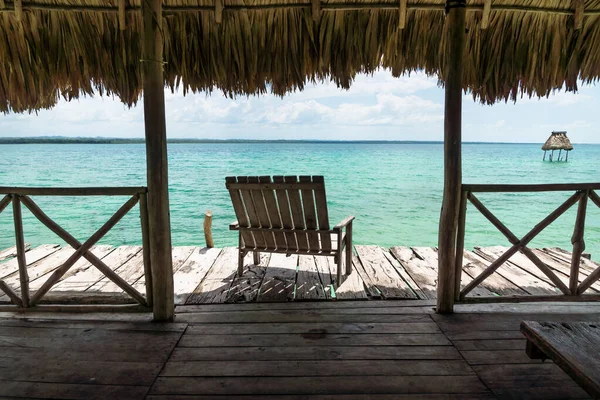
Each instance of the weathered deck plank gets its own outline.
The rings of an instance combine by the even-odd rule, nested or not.
[[[53,287],[51,292],[82,292],[93,286],[104,278],[104,274],[89,262],[69,277],[61,281]],[[114,270],[121,266],[137,254],[141,252],[141,246],[120,246],[101,258],[103,262],[112,269]]]
[[[3,250],[0,250],[0,261],[3,261],[17,256],[17,251],[16,246],[13,246]],[[30,244],[26,243],[25,245],[25,249],[27,252],[30,248]]]
[[[510,312],[486,311],[448,315],[432,314],[422,306],[423,301],[303,302],[277,304],[278,310],[269,309],[276,304],[219,304],[186,307],[190,312],[176,314],[176,320],[198,321],[190,326],[186,323],[159,324],[140,322],[91,321],[89,316],[48,315],[31,319],[0,318],[0,397],[100,399],[107,398],[141,399],[150,394],[152,399],[221,398],[308,400],[476,399],[511,398],[576,399],[589,397],[557,365],[523,359],[525,338],[517,336],[520,321],[524,319],[564,321],[595,321],[600,317],[597,307],[586,307],[574,314],[556,314],[546,305],[512,305],[503,307]],[[402,314],[411,309],[417,314]],[[586,352],[593,358],[593,349]],[[401,306],[413,303],[420,306]]]
[[[546,283],[551,287],[556,287],[556,285],[526,256],[520,252],[516,252],[507,262],[511,263],[525,271],[536,278]],[[498,257],[508,250],[508,247],[498,246],[491,246],[485,249]],[[566,275],[559,273],[555,274],[562,283],[567,287],[569,286],[569,274]],[[560,290],[556,288],[557,293],[561,294]]]
[[[554,286],[549,284],[516,265],[513,262],[507,261],[495,271],[512,282],[531,295],[556,295],[561,293],[559,289]],[[492,262],[498,258],[499,254],[488,248],[482,247],[476,247],[474,253]]]
[[[339,300],[367,300],[368,298],[363,281],[357,269],[363,266],[359,266],[360,262],[355,254],[352,255],[353,271],[349,276],[345,276],[344,281],[338,287],[334,288],[335,298]]]
[[[179,246],[173,247],[172,254],[172,267],[175,279],[175,275],[190,256],[194,250],[198,248],[194,246]],[[133,287],[141,293],[145,293],[145,273],[143,264],[143,260],[141,264],[131,278],[133,283]],[[114,289],[122,293],[122,290],[115,285]],[[174,283],[175,294],[175,298],[177,298],[177,294],[176,289]]]
[[[570,267],[568,263],[564,261],[559,261],[547,252],[541,249],[532,249],[535,255],[553,270],[557,272],[560,277],[560,275],[568,277],[570,276]],[[589,276],[590,272],[587,268],[583,267],[584,263],[579,264],[583,266],[579,269],[578,282],[580,283]],[[600,282],[596,282],[588,289],[587,293],[596,293],[600,292]]]
[[[233,265],[237,265],[237,260],[238,252],[237,248],[231,247],[223,249],[214,262],[206,274],[204,278],[198,285],[188,299],[187,303],[193,304],[202,303],[224,303],[227,298],[228,293],[236,272],[236,268],[232,268]]]
[[[289,376],[312,376],[316,377],[327,376],[399,376],[421,376],[425,375],[434,376],[450,375],[455,376],[467,376],[475,374],[463,360],[380,360],[376,363],[370,363],[359,360],[295,360],[291,366],[289,361],[237,361],[168,361],[160,375],[164,377],[171,376],[205,377],[232,376],[246,377],[255,376],[259,377],[268,376],[284,377]]]
[[[476,376],[362,376],[361,379],[350,379],[346,377],[202,377],[159,377],[151,390],[151,394],[190,394],[203,395],[219,394],[228,396],[233,395],[278,395],[285,393],[303,395],[330,394],[413,394],[436,393],[488,393],[487,389]]]
[[[335,281],[337,277],[336,272],[336,267],[333,261],[333,257],[315,257],[315,264],[319,274],[326,298],[327,300],[334,298],[334,291]],[[363,294],[366,299],[366,294],[364,294],[364,288],[363,290]]]
[[[274,302],[289,301],[294,299],[296,277],[298,261],[298,255],[272,254],[257,299],[258,302]]]
[[[185,304],[194,290],[204,278],[209,270],[213,265],[215,261],[222,251],[222,249],[212,248],[204,248],[196,247],[178,269],[174,273],[174,282],[175,304]]]
[[[489,291],[491,295],[508,296],[524,296],[528,294],[516,285],[498,273],[494,272],[482,282],[481,286]],[[489,261],[468,250],[464,250],[462,284],[469,284],[465,281],[466,275],[473,279],[480,275],[490,265]]]
[[[298,258],[298,270],[296,284],[296,292],[295,299],[302,300],[325,300],[327,297],[325,293],[326,289],[322,282],[316,265],[315,258],[323,258],[309,255],[300,255]]]
[[[388,299],[399,298],[418,298],[409,285],[403,280],[398,272],[384,255],[387,250],[378,246],[365,246],[357,245],[355,247],[358,257],[361,262],[366,274],[369,275],[371,281],[377,288],[379,292],[383,297]]]
[[[54,244],[45,244],[37,247],[26,252],[25,255],[27,265],[30,265],[52,254],[60,249],[60,245]],[[5,279],[9,277],[14,274],[18,274],[18,263],[16,259],[12,259],[7,261],[0,264],[0,279]]]
[[[252,254],[247,254],[244,260],[244,268],[242,276],[237,276],[237,270],[236,272],[236,276],[228,292],[226,300],[227,303],[250,302],[256,301],[260,288],[264,279],[271,255],[267,253],[262,253],[260,256],[260,264],[255,266]]]
[[[281,302],[311,300],[371,300],[385,298],[435,300],[437,287],[437,249],[432,247],[410,247],[396,246],[389,250],[376,246],[360,246],[356,247],[358,255],[353,255],[354,273],[346,277],[339,287],[334,286],[337,266],[330,257],[305,256],[261,253],[261,264],[254,266],[251,252],[246,256],[244,275],[237,277],[237,248],[209,249],[194,246],[182,246],[173,248],[173,267],[176,305],[211,304],[257,302]],[[517,254],[468,294],[468,297],[487,297],[559,294],[559,291],[541,271],[523,255]],[[132,301],[126,294],[82,257],[49,292],[43,301],[63,303],[76,300],[85,303],[120,303]],[[103,244],[92,248],[93,253],[141,293],[145,290],[145,282],[140,246],[122,246],[115,248]],[[74,252],[70,247],[61,248],[57,245],[44,245],[27,251],[30,286],[33,292],[44,283],[46,277]],[[461,288],[468,284],[488,267],[506,248],[498,245],[464,252]],[[563,282],[567,283],[570,270],[570,253],[560,249],[532,249],[552,269]],[[9,259],[0,263],[0,279],[4,279],[13,289],[18,290],[20,284],[16,259]],[[582,259],[579,281],[583,281],[598,266],[593,261]],[[588,293],[600,294],[600,282],[595,282]],[[9,298],[0,292],[0,302],[9,302]]]

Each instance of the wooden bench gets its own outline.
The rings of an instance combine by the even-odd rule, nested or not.
[[[352,226],[353,216],[348,217],[330,229],[324,180],[322,176],[275,176],[240,176],[226,178],[226,186],[230,194],[237,221],[230,225],[230,229],[239,231],[239,245],[238,276],[243,274],[243,258],[249,251],[253,252],[255,265],[259,263],[259,252],[294,254],[303,254],[319,256],[332,256],[337,266],[337,284],[341,284],[342,276],[343,253],[345,253],[345,270],[348,275],[352,272]]]
[[[569,323],[524,321],[521,324],[521,331],[527,339],[526,352],[530,358],[539,359],[551,359],[569,375],[585,390],[594,398],[600,398],[600,323],[582,322]]]

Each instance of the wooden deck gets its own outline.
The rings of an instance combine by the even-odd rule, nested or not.
[[[150,324],[148,315],[134,314],[0,313],[0,398],[123,399],[295,399],[311,400],[338,399],[583,399],[589,396],[554,363],[530,360],[525,354],[525,340],[518,329],[521,320],[564,321],[600,321],[600,306],[588,303],[565,303],[457,306],[458,314],[443,316],[432,313],[433,301],[416,300],[411,302],[385,301],[303,302],[267,304],[226,304],[178,306],[175,324]]]
[[[335,266],[332,258],[301,255],[262,254],[260,266],[254,265],[251,254],[247,255],[243,277],[236,276],[237,262],[237,248],[212,249],[189,246],[173,248],[174,279],[177,304],[233,303],[246,302],[279,302],[309,300],[351,300],[396,299],[435,300],[437,277],[437,250],[429,247],[394,247],[387,249],[382,247],[356,245],[353,263],[355,272],[338,287],[335,284]],[[125,303],[134,301],[86,260],[80,259],[45,298],[44,302],[63,303]],[[524,255],[517,253],[468,296],[521,296],[560,295],[560,290]],[[115,247],[102,245],[94,247],[93,252],[106,264],[140,292],[144,292],[144,275],[141,246]],[[54,245],[44,245],[27,250],[26,255],[31,291],[37,290],[52,272],[73,254],[73,248]],[[496,246],[464,251],[463,285],[468,284],[507,248]],[[534,249],[535,254],[545,263],[567,284],[570,268],[570,253],[559,249]],[[13,248],[0,251],[0,278],[17,291],[19,287],[18,265]],[[584,258],[579,281],[584,279],[600,265]],[[600,283],[596,282],[589,290],[589,294],[600,294]],[[0,303],[9,303],[8,297],[0,294]]]

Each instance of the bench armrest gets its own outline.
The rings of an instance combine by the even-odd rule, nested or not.
[[[352,223],[352,222],[355,218],[355,216],[349,216],[342,220],[341,222],[334,226],[333,230],[340,230]]]
[[[236,221],[232,222],[229,226],[229,229],[232,230],[237,230],[239,229],[239,225],[238,221]]]

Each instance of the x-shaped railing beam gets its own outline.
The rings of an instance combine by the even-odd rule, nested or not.
[[[532,261],[565,295],[574,295],[569,287],[566,286],[547,265],[536,256],[526,245],[538,235],[538,234],[586,195],[585,191],[579,191],[573,195],[520,239],[515,235],[477,199],[473,193],[468,192],[468,199],[509,241],[513,245],[506,252],[488,266],[488,268],[466,285],[460,293],[460,298],[463,300],[468,293],[480,284],[503,264],[511,258],[516,252],[520,251]]]
[[[76,239],[64,229],[46,215],[32,199],[27,196],[20,196],[21,201],[32,213],[41,222],[62,239],[76,250],[47,280],[35,293],[30,300],[30,305],[35,305],[51,288],[81,257],[85,258],[108,278],[112,281],[142,305],[147,305],[146,300],[142,294],[130,285],[102,261],[88,250],[94,245],[120,221],[124,215],[128,213],[139,201],[139,195],[135,195],[130,199],[101,227],[87,240],[83,244]]]

